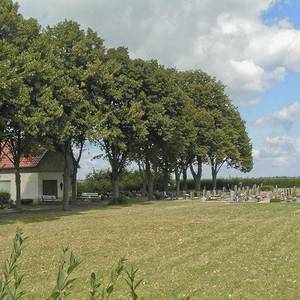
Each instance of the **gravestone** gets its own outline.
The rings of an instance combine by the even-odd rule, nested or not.
[[[293,197],[297,197],[297,193],[295,185],[293,188]]]
[[[257,186],[256,191],[256,196],[260,196],[260,188],[261,187]]]
[[[233,202],[235,201],[235,191],[231,190],[230,191],[230,201]]]

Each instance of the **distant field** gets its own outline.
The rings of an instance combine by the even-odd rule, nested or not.
[[[125,256],[140,269],[140,276],[145,279],[140,291],[145,300],[172,299],[172,294],[190,294],[193,299],[300,299],[300,204],[230,204],[202,203],[195,201],[163,201],[138,203],[127,206],[109,207],[64,213],[59,211],[19,214],[0,215],[0,263],[8,255],[16,227],[21,226],[30,239],[24,252],[21,267],[30,274],[24,280],[23,287],[34,297],[25,299],[44,299],[54,284],[56,269],[62,246],[68,246],[82,258],[82,263],[76,274],[79,279],[71,299],[87,299],[89,272],[100,270],[107,274],[109,267],[121,256]],[[127,295],[121,296],[119,292],[111,299],[128,299]],[[118,291],[126,286],[120,283]]]

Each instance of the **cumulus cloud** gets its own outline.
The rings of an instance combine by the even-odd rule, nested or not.
[[[249,99],[242,99],[238,101],[237,100],[237,105],[239,105],[241,107],[252,107],[258,105],[260,102],[261,104],[262,99],[260,98],[251,98]]]
[[[249,92],[260,92],[266,90],[273,80],[282,79],[288,70],[300,71],[300,31],[295,28],[287,20],[278,20],[269,24],[264,23],[262,19],[262,13],[271,7],[277,0],[254,0],[250,1],[230,0],[185,0],[154,0],[150,1],[130,0],[20,0],[21,10],[26,16],[37,17],[43,25],[55,23],[66,18],[71,18],[77,20],[85,26],[93,28],[105,39],[108,46],[116,46],[123,45],[127,46],[134,57],[141,57],[146,59],[157,58],[164,64],[182,69],[199,68],[214,75],[225,83],[228,87],[228,91],[233,97],[237,98]]]
[[[272,165],[277,167],[286,166],[291,166],[296,164],[299,162],[300,154],[300,139],[283,135],[285,136],[266,137],[265,143],[263,147],[259,152],[258,158],[270,158],[272,161]]]
[[[295,122],[299,119],[300,115],[300,101],[297,101],[285,107],[280,110],[273,112],[271,116],[261,117],[263,118],[258,118],[255,123],[255,124],[259,126],[264,125],[278,125],[282,126],[287,130],[291,128]]]

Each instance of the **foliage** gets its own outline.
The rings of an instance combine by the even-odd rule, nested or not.
[[[121,205],[128,204],[128,203],[130,200],[130,198],[124,195],[121,195],[117,197],[113,197],[110,201],[109,204],[112,205]]]
[[[56,71],[56,75],[51,82],[51,92],[54,97],[54,103],[59,106],[62,111],[60,115],[52,119],[51,127],[51,131],[47,133],[47,137],[46,141],[53,147],[64,154],[64,179],[63,202],[63,208],[68,210],[69,204],[69,193],[70,185],[72,185],[73,199],[76,199],[76,190],[77,170],[79,166],[84,144],[93,126],[93,118],[96,112],[92,101],[91,88],[89,84],[88,74],[93,66],[103,59],[104,51],[103,41],[91,29],[83,30],[78,23],[66,20],[48,28],[42,35],[44,49],[41,50],[48,62]],[[76,149],[79,149],[77,157],[75,153]]]
[[[49,90],[49,80],[55,72],[51,68],[39,51],[40,37],[40,27],[36,20],[32,19],[25,19],[18,11],[18,6],[11,1],[0,0],[0,25],[1,31],[0,54],[0,72],[1,112],[5,112],[5,116],[1,118],[0,123],[5,126],[1,134],[1,142],[3,141],[9,149],[10,154],[4,153],[14,166],[16,170],[16,203],[18,207],[21,203],[20,186],[20,161],[22,157],[34,152],[37,148],[37,139],[41,134],[48,127],[53,115],[57,115],[61,111],[59,107],[51,104],[52,95]]]
[[[143,279],[136,279],[136,275],[138,271],[138,269],[131,266],[130,268],[126,270],[127,279],[126,277],[125,280],[129,288],[129,294],[132,299],[133,300],[138,300],[139,298],[137,292],[137,290],[140,285],[143,281]]]
[[[87,192],[96,192],[100,194],[106,194],[110,192],[112,188],[110,170],[101,170],[97,171],[93,170],[92,172],[87,175],[85,179],[78,182],[78,193]],[[141,191],[143,184],[143,176],[142,172],[136,170],[130,171],[125,170],[120,178],[120,190],[123,191],[133,192],[133,191],[137,192]],[[153,174],[154,188],[156,190],[163,190],[163,182],[161,173],[156,172]]]
[[[71,294],[71,290],[76,279],[74,278],[69,279],[74,270],[78,267],[80,263],[80,258],[75,255],[71,251],[69,258],[69,262],[66,261],[66,256],[69,250],[68,248],[63,248],[63,251],[61,259],[59,265],[57,277],[56,284],[50,295],[47,300],[61,300],[66,298]]]
[[[188,166],[194,178],[196,191],[200,189],[203,164],[209,164],[212,172],[213,185],[215,189],[217,174],[223,165],[248,173],[253,167],[251,142],[248,136],[245,124],[238,111],[226,93],[224,84],[201,70],[181,71],[167,68],[155,60],[148,61],[130,58],[127,48],[106,49],[101,38],[91,29],[83,29],[79,23],[69,20],[65,20],[43,30],[36,20],[24,18],[18,11],[18,5],[9,0],[0,0],[0,109],[0,153],[4,144],[9,148],[11,155],[6,155],[14,165],[16,172],[16,201],[18,207],[21,203],[20,178],[20,162],[22,158],[42,149],[54,149],[64,154],[63,209],[69,209],[69,190],[72,185],[72,200],[76,200],[76,188],[77,174],[86,140],[99,146],[99,154],[95,158],[104,157],[110,163],[109,184],[106,178],[102,180],[103,186],[88,178],[86,182],[80,184],[80,190],[112,191],[112,198],[120,197],[120,189],[141,190],[145,196],[147,190],[149,199],[154,199],[154,189],[170,190],[171,174],[175,173],[176,193],[179,194],[181,174],[186,180]],[[139,173],[126,174],[126,169],[133,163],[138,163]]]
[[[282,199],[276,198],[272,198],[274,199],[270,199],[270,203],[278,203],[282,202]]]
[[[24,243],[27,238],[21,230],[18,228],[13,242],[13,248],[10,256],[4,263],[2,271],[2,275],[0,278],[0,300],[16,300],[20,299],[25,295],[25,291],[19,291],[20,286],[22,282],[24,275],[19,275],[18,270],[18,265],[20,257],[24,248]]]
[[[2,207],[6,204],[8,204],[11,196],[10,197],[10,193],[4,191],[0,191],[0,207]]]
[[[105,60],[104,66],[95,65],[93,69],[94,73],[90,72],[90,80],[96,80],[101,83],[101,90],[98,85],[94,91],[95,98],[102,98],[101,103],[96,103],[96,108],[98,112],[93,138],[95,143],[99,145],[104,152],[104,156],[109,162],[111,169],[111,177],[113,197],[119,197],[119,180],[124,171],[129,159],[129,155],[133,150],[136,140],[142,140],[146,133],[143,123],[142,117],[144,113],[141,104],[141,100],[143,97],[139,82],[132,77],[132,62],[129,57],[127,49],[122,48],[108,50]]]
[[[252,168],[252,147],[246,131],[245,125],[236,109],[229,98],[225,93],[225,87],[221,82],[201,71],[187,71],[176,74],[178,83],[189,97],[192,99],[194,106],[192,115],[196,132],[195,139],[191,141],[192,145],[189,149],[185,156],[191,168],[192,173],[196,182],[196,189],[200,189],[200,180],[202,173],[201,163],[208,163],[211,168],[214,188],[215,188],[217,175],[223,165],[241,170],[243,172],[249,172]],[[197,164],[198,172],[194,171],[193,164]]]
[[[278,186],[280,188],[296,187],[300,187],[300,178],[296,177],[259,177],[255,178],[221,178],[217,179],[217,189],[222,190],[224,186],[227,189],[231,187],[232,189],[235,185],[239,186],[250,187],[257,186],[261,186],[261,189],[266,191],[270,190],[274,187]],[[212,190],[213,188],[211,180],[207,179],[202,179],[201,181],[203,189],[204,187],[207,190]],[[194,180],[188,180],[188,190],[195,190],[195,184]],[[183,185],[183,182],[180,183]]]
[[[262,185],[261,188],[262,191],[272,191],[273,190],[275,186]]]
[[[29,205],[33,204],[33,199],[30,199],[26,198],[28,199],[24,198],[26,199],[21,199],[21,204],[24,205]]]
[[[119,278],[124,271],[125,269],[125,264],[124,266],[126,259],[121,257],[118,261],[117,265],[112,269],[111,274],[109,282],[105,285],[105,283],[100,279],[99,275],[97,275],[93,272],[91,273],[90,282],[91,289],[89,295],[91,300],[99,299],[100,300],[108,300],[114,291],[115,287],[116,284]]]

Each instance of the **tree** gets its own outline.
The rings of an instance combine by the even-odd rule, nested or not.
[[[144,96],[142,99],[143,119],[147,134],[145,139],[137,141],[136,149],[138,162],[144,166],[145,178],[148,194],[148,199],[153,199],[154,174],[161,170],[163,176],[164,190],[167,191],[170,178],[170,174],[175,170],[176,164],[177,153],[179,153],[184,145],[184,140],[185,129],[188,123],[186,109],[189,100],[176,83],[173,77],[174,70],[169,70],[162,66],[156,61],[144,61],[138,58],[134,63],[135,70],[134,74],[136,79],[140,82],[142,91]]]
[[[89,79],[93,84],[93,91],[96,108],[98,111],[98,118],[95,124],[94,140],[104,152],[104,157],[109,161],[111,168],[112,194],[114,200],[119,196],[120,177],[129,161],[130,152],[132,153],[137,140],[142,140],[146,133],[143,121],[142,122],[143,112],[141,105],[142,94],[140,83],[134,79],[134,67],[125,48],[109,49],[106,55],[104,64],[94,65],[93,72],[90,73]]]
[[[211,125],[211,119],[209,113],[211,108],[211,104],[215,103],[216,99],[212,88],[215,80],[205,73],[201,71],[187,71],[183,72],[179,72],[176,76],[177,83],[190,99],[192,99],[193,103],[192,109],[190,115],[193,123],[192,127],[195,133],[190,140],[190,144],[184,156],[181,161],[184,178],[184,189],[186,189],[187,170],[189,166],[195,182],[195,189],[199,192],[201,187],[202,167],[203,163],[206,161],[207,153],[207,146],[209,137],[208,134],[208,130]]]
[[[216,188],[216,178],[219,171],[226,162],[229,167],[233,167],[245,171],[249,171],[252,167],[252,162],[251,145],[243,123],[238,112],[226,94],[224,85],[219,81],[204,72],[195,70],[197,71],[187,71],[178,73],[176,77],[178,84],[182,89],[193,101],[194,106],[192,115],[194,123],[193,127],[196,131],[196,137],[190,146],[185,161],[189,166],[195,182],[195,188],[199,191],[201,186],[202,166],[203,163],[209,163],[211,167],[214,191]]]
[[[90,101],[91,96],[91,86],[88,85],[89,71],[95,63],[103,59],[104,52],[103,41],[90,29],[83,31],[78,23],[71,21],[64,21],[52,27],[48,27],[44,35],[45,40],[49,46],[45,48],[44,52],[50,64],[55,68],[57,75],[52,84],[52,91],[56,101],[63,110],[63,114],[53,122],[52,133],[48,135],[51,137],[52,143],[55,147],[64,153],[64,173],[63,208],[68,210],[70,197],[69,192],[71,184],[72,187],[72,198],[74,202],[77,197],[77,172],[84,147],[84,144],[90,132],[94,113],[95,113],[94,106]]]
[[[208,160],[211,167],[214,192],[216,189],[216,182],[218,173],[224,164],[228,166],[239,170],[243,172],[249,172],[253,168],[252,147],[250,140],[246,131],[245,124],[236,108],[229,102],[226,108],[222,108],[223,114],[219,112],[214,112],[215,122],[215,126],[211,131],[211,139],[208,150]]]
[[[38,24],[35,20],[31,19],[26,20],[18,12],[18,5],[12,3],[12,1],[6,1],[2,0],[0,3],[0,32],[1,40],[0,44],[1,52],[0,56],[1,66],[0,70],[3,76],[1,76],[1,105],[5,112],[5,117],[1,119],[4,124],[4,130],[2,133],[2,138],[9,150],[4,153],[13,164],[15,168],[16,192],[16,205],[20,208],[21,200],[21,195],[20,188],[21,184],[20,163],[22,157],[27,155],[38,149],[37,137],[41,133],[41,129],[47,127],[52,114],[56,114],[60,112],[59,107],[48,105],[52,95],[48,86],[49,76],[51,69],[42,57],[40,52],[36,49],[40,34],[40,28]]]

